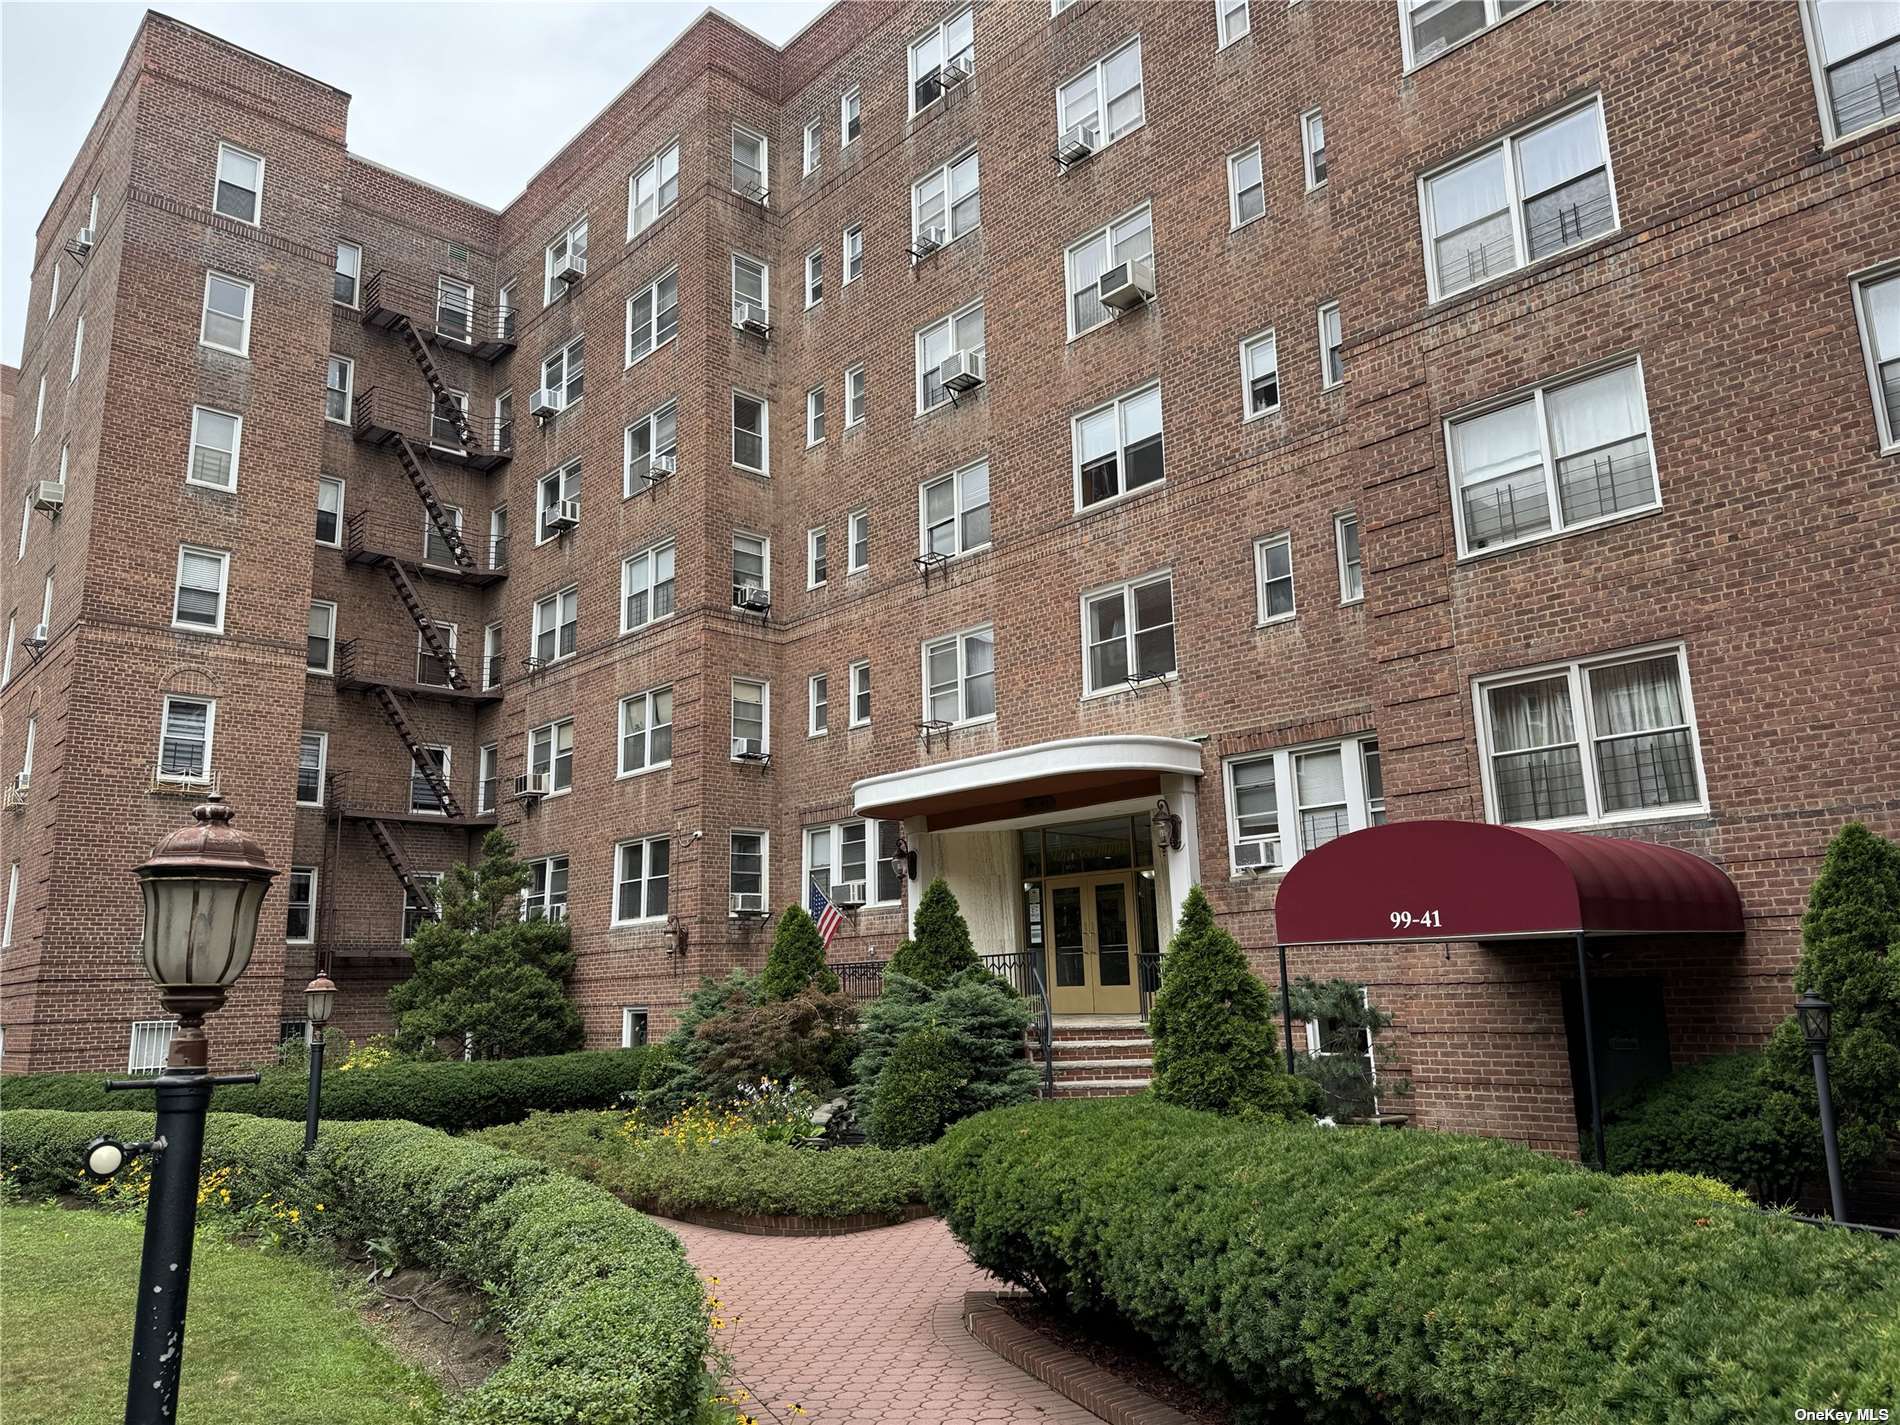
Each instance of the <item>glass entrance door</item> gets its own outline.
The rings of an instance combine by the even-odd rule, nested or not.
[[[1047,883],[1051,1001],[1055,1014],[1135,1014],[1138,1009],[1131,939],[1134,899],[1131,874],[1109,873],[1051,880]]]

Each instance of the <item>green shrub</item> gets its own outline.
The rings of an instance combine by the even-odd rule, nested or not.
[[[1626,1175],[1621,1181],[1627,1185],[1643,1185],[1658,1192],[1690,1201],[1708,1202],[1727,1206],[1751,1208],[1756,1204],[1746,1193],[1713,1178],[1677,1172]]]
[[[644,1077],[628,1103],[654,1119],[667,1118],[690,1102],[707,1097],[709,1091],[700,1065],[710,1046],[698,1036],[699,1027],[709,1020],[758,1005],[762,999],[758,974],[735,968],[721,979],[703,978],[682,1008],[675,1029],[662,1042],[650,1071]]]
[[[789,998],[737,1008],[706,1019],[696,1027],[697,1085],[702,1095],[716,1102],[730,1098],[743,1085],[756,1085],[763,1079],[795,1084],[821,1096],[829,1093],[848,1077],[858,1007],[848,996],[809,985]]]
[[[1596,1174],[1499,1141],[1432,1133],[1227,1120],[1141,1099],[1038,1103],[957,1124],[937,1147],[931,1198],[978,1265],[1076,1312],[1108,1312],[1150,1337],[1173,1368],[1236,1402],[1235,1419],[1471,1425],[1511,1422],[1689,1422],[1693,1425],[1793,1419],[1797,1406],[1892,1401],[1900,1382],[1900,1245],[1676,1193],[1669,1186]]]
[[[966,969],[935,992],[920,981],[887,970],[882,995],[862,1010],[853,1074],[857,1083],[853,1106],[859,1122],[866,1125],[874,1118],[880,1074],[900,1040],[920,1027],[933,1024],[951,1036],[963,1063],[952,1121],[991,1109],[1026,1101],[1035,1096],[1037,1075],[1025,1055],[1025,1032],[1032,1016],[1029,1003],[1001,980],[980,968]]]
[[[500,1061],[393,1062],[382,1068],[346,1071],[327,1068],[322,1084],[322,1118],[327,1122],[398,1118],[451,1132],[519,1120],[533,1111],[607,1107],[638,1085],[651,1050],[634,1048]],[[10,1110],[36,1108],[100,1112],[155,1108],[151,1091],[105,1092],[103,1074],[17,1075],[0,1079],[0,1107]],[[308,1081],[303,1069],[266,1068],[259,1085],[218,1088],[213,1103],[218,1111],[300,1121],[305,1117]]]
[[[914,938],[901,942],[886,965],[886,975],[900,974],[922,982],[933,989],[940,988],[965,971],[981,965],[955,895],[941,877],[932,880],[917,904]]]
[[[1605,1105],[1605,1161],[1611,1172],[1686,1173],[1711,1178],[1746,1191],[1766,1204],[1793,1201],[1823,1155],[1817,1122],[1805,1134],[1798,1125],[1768,1113],[1768,1095],[1760,1080],[1762,1057],[1756,1053],[1722,1056],[1679,1070]]]
[[[1238,942],[1218,925],[1199,885],[1189,890],[1177,931],[1162,959],[1162,976],[1149,1021],[1154,1048],[1152,1086],[1156,1098],[1181,1106],[1226,1114],[1291,1117],[1310,1111],[1317,1101],[1316,1087],[1283,1071],[1274,1044],[1276,1021],[1266,987],[1250,968]]]
[[[759,981],[759,995],[762,1002],[790,1000],[815,984],[824,993],[835,993],[839,987],[836,975],[824,966],[825,946],[816,926],[805,907],[794,905],[787,908],[778,920],[772,945]]]
[[[229,1169],[241,1186],[240,1205],[266,1193],[295,1206],[304,1221],[322,1220],[330,1232],[355,1240],[377,1239],[404,1261],[476,1284],[494,1300],[511,1348],[508,1362],[487,1381],[448,1405],[445,1418],[461,1425],[632,1425],[691,1421],[701,1399],[709,1336],[703,1289],[672,1234],[596,1188],[470,1138],[457,1139],[405,1122],[330,1124],[310,1159],[303,1158],[300,1126],[240,1115],[213,1114],[207,1123],[206,1172]],[[70,1191],[76,1184],[80,1145],[101,1131],[129,1138],[150,1133],[151,1116],[132,1112],[71,1114],[26,1110],[0,1115],[0,1171],[30,1194]]]
[[[1391,1016],[1372,1003],[1363,984],[1338,978],[1322,981],[1300,975],[1290,986],[1289,1003],[1295,1026],[1306,1020],[1319,1025],[1320,1053],[1298,1052],[1294,1060],[1295,1075],[1318,1086],[1320,1111],[1341,1121],[1373,1116],[1382,1097],[1388,1102],[1411,1094],[1410,1081],[1392,1071],[1389,1052],[1379,1035],[1393,1023]]]
[[[935,1142],[956,1116],[958,1098],[964,1075],[964,1060],[953,1037],[940,1027],[927,1025],[911,1030],[898,1043],[878,1074],[874,1106],[869,1115],[869,1137],[875,1145],[890,1148],[919,1147]]]

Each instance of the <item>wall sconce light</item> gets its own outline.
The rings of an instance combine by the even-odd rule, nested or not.
[[[663,942],[666,952],[671,955],[684,955],[688,949],[689,935],[687,926],[676,913],[668,918],[663,935]]]
[[[917,880],[918,866],[917,853],[909,845],[900,827],[894,847],[887,859],[899,877],[913,881]]]
[[[1181,831],[1181,817],[1171,811],[1164,797],[1157,800],[1156,809],[1151,818],[1156,845],[1159,849],[1178,851],[1182,848]]]

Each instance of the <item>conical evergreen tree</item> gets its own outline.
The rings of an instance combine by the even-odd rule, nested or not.
[[[926,889],[917,906],[914,939],[900,943],[887,966],[887,973],[906,975],[934,989],[941,989],[963,970],[979,966],[981,962],[974,949],[970,933],[955,896],[942,878],[935,878]]]
[[[803,906],[794,905],[787,908],[778,921],[773,942],[760,981],[760,998],[763,1003],[789,1000],[815,982],[828,994],[838,990],[838,979],[824,965],[825,948],[815,923]]]

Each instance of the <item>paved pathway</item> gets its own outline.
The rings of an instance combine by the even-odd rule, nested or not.
[[[788,1401],[802,1404],[812,1425],[973,1425],[979,1422],[1035,1422],[1039,1425],[1100,1425],[1096,1418],[972,1340],[959,1317],[965,1291],[996,1288],[996,1281],[976,1268],[940,1220],[924,1219],[897,1226],[831,1238],[771,1238],[669,1222],[700,1274],[721,1279],[712,1290],[734,1323],[714,1335],[733,1358],[742,1383],[770,1409],[746,1404],[764,1421],[789,1418]]]

